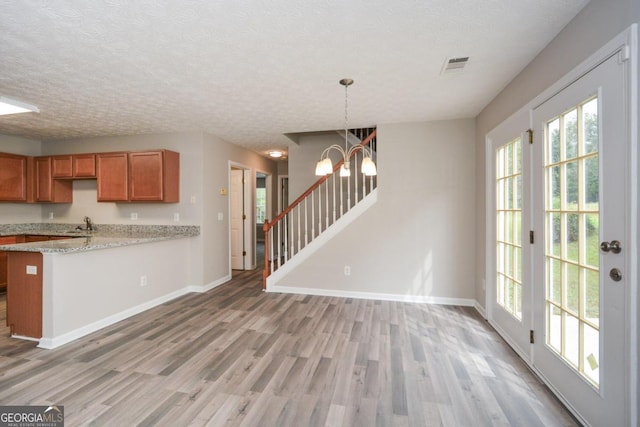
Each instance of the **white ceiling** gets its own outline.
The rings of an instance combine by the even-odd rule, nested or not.
[[[337,82],[345,76],[356,80],[349,90],[349,124],[354,127],[388,123],[474,117],[578,12],[588,0],[261,0],[108,0],[88,2],[84,0],[0,1],[0,95],[37,105],[41,112],[0,117],[0,132],[45,140],[97,136],[201,130],[256,151],[287,147],[290,140],[283,134],[344,128],[344,89]],[[471,56],[463,73],[440,74],[447,57]]]

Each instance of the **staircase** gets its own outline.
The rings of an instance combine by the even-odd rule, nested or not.
[[[316,182],[270,222],[265,220],[263,228],[265,235],[265,259],[263,275],[263,289],[267,286],[268,277],[270,282],[284,274],[309,256],[327,240],[368,208],[376,199],[377,176],[366,177],[359,172],[363,156],[362,150],[355,150],[349,159],[352,172],[350,177],[340,177],[339,173],[343,160],[334,165],[332,174],[320,177]],[[359,145],[371,147],[375,157],[376,128],[349,130],[351,138],[358,138]]]

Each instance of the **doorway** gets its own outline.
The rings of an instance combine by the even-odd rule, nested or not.
[[[629,311],[631,231],[627,216],[633,166],[629,163],[628,81],[629,61],[625,60],[626,51],[618,43],[612,51],[538,102],[516,114],[487,135],[487,313],[489,321],[580,420],[591,425],[626,425],[630,413],[628,345],[626,334]]]
[[[231,163],[229,173],[229,191],[230,253],[230,262],[232,270],[245,270],[255,268],[255,263],[250,262],[254,259],[254,227],[250,226],[254,223],[253,216],[253,197],[252,199],[253,188],[250,169],[241,165]]]
[[[255,218],[255,262],[256,268],[262,268],[264,265],[264,249],[265,239],[263,227],[265,220],[269,219],[272,212],[272,175],[265,172],[257,171],[256,174],[255,211],[256,211]]]

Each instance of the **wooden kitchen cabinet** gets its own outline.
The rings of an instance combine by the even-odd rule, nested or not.
[[[133,152],[129,153],[129,201],[150,201],[172,203],[179,203],[179,153],[168,150],[155,150],[157,151]]]
[[[27,201],[27,196],[28,176],[27,171],[28,157],[6,153],[0,153],[0,201],[21,202]]]
[[[35,200],[38,202],[65,203],[72,203],[72,181],[68,180],[64,180],[54,179],[53,174],[54,161],[52,157],[35,157],[35,193],[36,191]]]
[[[42,276],[43,258],[40,252],[8,252],[8,269],[7,302],[6,309],[6,320],[12,335],[16,335],[38,339],[42,337]],[[29,268],[30,274],[26,274]]]
[[[87,179],[96,178],[96,154],[75,154],[73,155],[65,155],[51,156],[52,162],[52,177],[55,179]]]
[[[53,178],[73,178],[73,170],[72,155],[62,155],[60,156],[51,156],[51,174]]]
[[[113,153],[100,153],[96,155],[97,198],[99,202],[108,202],[129,201],[129,192],[128,153],[124,152],[115,152]]]
[[[73,177],[77,179],[87,179],[96,178],[96,154],[77,154],[72,156],[73,168]]]

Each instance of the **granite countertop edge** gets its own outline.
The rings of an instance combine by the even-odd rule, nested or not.
[[[194,237],[200,235],[200,226],[122,226],[96,225],[96,231],[77,230],[67,224],[37,224],[33,227],[23,224],[14,225],[0,225],[0,236],[23,235],[40,235],[70,237],[66,239],[35,242],[0,245],[0,251],[12,251],[54,253],[60,254],[89,251],[185,238]]]

